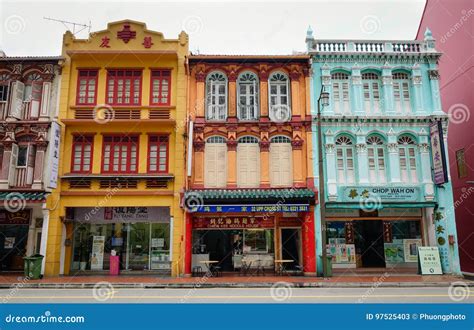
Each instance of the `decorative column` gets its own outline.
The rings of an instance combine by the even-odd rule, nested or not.
[[[268,117],[269,112],[268,89],[268,76],[269,78],[268,72],[266,67],[261,67],[259,73],[260,87],[259,85],[260,91],[260,117]]]
[[[205,86],[205,78],[206,76],[202,68],[198,68],[197,70],[198,70],[195,75],[196,83],[196,116],[198,117],[202,117],[206,116],[204,111],[206,99]]]
[[[327,201],[337,201],[337,184],[336,161],[334,135],[332,131],[329,128],[324,135],[325,139],[325,143],[324,147],[326,164],[325,178],[327,183],[326,196],[327,194]]]
[[[270,188],[270,161],[269,157],[270,157],[269,153],[270,149],[269,132],[269,128],[270,128],[268,123],[264,123],[259,125],[260,133],[260,140],[259,144],[260,148],[260,188]]]
[[[304,187],[306,178],[305,173],[304,161],[303,154],[303,148],[304,140],[301,135],[302,131],[302,123],[293,123],[291,124],[293,131],[293,135],[291,143],[292,147],[293,176],[293,186],[298,187]]]
[[[352,95],[351,98],[351,105],[354,110],[355,115],[365,115],[364,102],[364,98],[362,86],[362,80],[361,75],[360,68],[357,64],[352,68],[351,81],[352,81],[351,88]]]
[[[433,201],[435,196],[434,195],[434,185],[432,179],[431,162],[429,150],[430,150],[428,142],[428,138],[425,134],[425,136],[420,136],[420,143],[418,146],[420,157],[421,171],[422,179],[422,183],[424,187],[424,196],[426,201]]]
[[[427,114],[425,110],[424,109],[423,101],[422,78],[418,63],[413,66],[412,74],[413,94],[414,108],[416,115],[425,115]]]
[[[364,132],[359,128],[359,129],[356,135],[357,142],[356,143],[357,164],[358,182],[361,184],[368,184],[369,182],[368,156],[367,149],[366,140],[366,136]]]
[[[193,143],[194,153],[194,180],[193,184],[194,188],[204,188],[204,155],[205,143],[203,135],[204,130],[204,126],[195,126],[194,129],[195,134],[195,138]]]
[[[388,115],[395,115],[394,98],[393,83],[392,74],[392,70],[390,66],[386,63],[382,68],[382,89],[383,95],[382,112]]]
[[[237,104],[236,82],[237,78],[237,73],[232,69],[228,74],[228,86],[229,90],[228,91],[228,117],[231,118],[235,118],[237,114],[236,110]]]
[[[185,217],[185,247],[184,268],[184,273],[186,277],[190,277],[192,272],[192,218],[192,214],[186,212]]]
[[[388,144],[387,142],[388,157],[390,173],[390,177],[389,182],[397,184],[401,182],[400,171],[399,155],[397,137],[392,128],[391,127],[387,135],[388,135]],[[431,176],[431,171],[429,171],[429,172]]]
[[[45,141],[41,142],[36,144],[36,150],[34,170],[32,189],[44,189],[43,184],[43,176],[45,160],[45,155],[48,143]]]
[[[300,85],[299,80],[301,76],[301,73],[295,69],[294,69],[289,74],[291,82],[291,101],[292,113],[292,117],[301,117],[300,100]]]
[[[312,89],[310,88],[311,84],[311,79],[312,69],[304,67],[303,69],[303,73],[305,81],[305,86],[304,84],[306,98],[305,99],[305,103],[304,107],[305,111],[302,111],[302,118],[306,118],[306,116],[311,116],[311,97]]]
[[[302,228],[303,254],[303,271],[305,276],[316,276],[316,255],[315,232],[314,210],[314,206],[310,206],[310,211],[305,213],[303,220]]]
[[[439,82],[439,73],[437,69],[432,69],[428,71],[429,75],[430,83],[432,102],[433,106],[433,113],[436,114],[443,114],[440,97]]]

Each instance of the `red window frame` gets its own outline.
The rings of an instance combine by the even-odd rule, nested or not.
[[[141,105],[142,89],[142,69],[109,69],[107,72],[106,95],[106,100],[108,105],[122,106],[133,105],[137,106]],[[118,89],[121,80],[124,87],[125,81],[130,79],[130,85],[129,102],[125,102],[125,88],[123,88],[122,99],[120,103],[118,99],[119,98]],[[134,103],[136,88],[135,81],[138,81],[138,101]],[[113,85],[112,90],[110,89],[112,80]],[[110,96],[110,92],[112,92],[112,96]]]
[[[168,173],[169,169],[169,135],[162,135],[156,134],[158,135],[150,135],[148,139],[148,167],[147,169],[148,173]],[[160,171],[160,160],[164,158],[160,156],[160,147],[165,145],[166,151],[164,159],[165,161],[165,169]],[[151,169],[152,165],[151,163],[152,159],[152,149],[156,145],[156,158],[155,163],[156,169],[154,170]]]
[[[104,135],[103,139],[102,154],[102,162],[101,169],[102,173],[138,173],[139,147],[139,135]],[[113,170],[114,164],[114,150],[115,146],[119,146],[118,165],[118,170]],[[136,148],[136,151],[134,169],[132,169],[132,147],[134,144]],[[121,170],[124,148],[126,147],[125,151],[126,153],[125,170]],[[106,155],[106,150],[107,146],[110,146],[110,149],[108,157]],[[105,169],[106,164],[105,163],[106,159],[108,159],[108,169]]]
[[[151,69],[150,90],[150,105],[170,105],[171,91],[171,69]],[[167,101],[163,102],[163,82],[166,81],[168,88],[167,93],[166,100]],[[158,81],[157,102],[154,101],[154,92],[155,94],[154,85],[154,81]]]
[[[94,135],[81,135],[73,135],[72,151],[71,156],[71,173],[92,173],[93,162],[94,140]],[[91,145],[90,154],[90,161],[89,170],[84,170],[84,150],[86,145]],[[79,171],[74,169],[76,156],[75,154],[76,146],[81,146],[80,165]]]
[[[97,105],[97,95],[98,79],[99,75],[97,69],[79,69],[78,72],[77,86],[76,95],[76,105]],[[85,91],[84,102],[79,101],[81,97],[80,92],[81,81],[85,81],[85,85],[86,87]],[[93,93],[94,93],[92,102],[88,101],[89,97],[92,92],[90,89],[91,86],[90,81],[95,80]]]

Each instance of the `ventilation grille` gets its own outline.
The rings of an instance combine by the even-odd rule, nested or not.
[[[140,110],[125,110],[119,109],[121,110],[115,110],[114,113],[113,118],[116,119],[140,119]]]
[[[110,179],[101,179],[99,182],[100,189],[109,189],[113,188],[126,189],[136,189],[138,185],[138,180],[134,179],[123,179],[114,178]]]
[[[170,119],[170,110],[168,109],[153,109],[149,110],[149,119]]]
[[[89,109],[79,109],[75,110],[75,119],[94,119],[93,110]]]
[[[91,180],[89,179],[74,179],[69,181],[69,188],[72,189],[90,189],[91,185]]]
[[[147,179],[146,182],[146,188],[152,189],[161,188],[167,188],[167,184],[168,180],[164,179]]]

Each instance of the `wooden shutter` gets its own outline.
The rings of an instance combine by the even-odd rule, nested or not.
[[[280,167],[280,156],[279,158],[280,150],[280,144],[276,143],[272,143],[270,147],[270,180],[271,186],[277,186],[281,185],[281,179],[279,167]]]
[[[247,154],[248,145],[244,144],[238,144],[237,151],[237,183],[239,187],[245,187],[249,184],[248,183],[247,169],[249,165],[248,163]]]
[[[8,178],[9,186],[14,186],[15,184],[15,179],[16,169],[18,158],[18,145],[16,144],[12,144],[12,148],[11,153],[9,170],[8,174]]]
[[[36,150],[35,146],[34,146],[30,144],[28,147],[27,160],[27,172],[26,183],[28,184],[32,184],[33,182],[34,169],[35,165]]]
[[[51,92],[51,82],[44,82],[43,85],[42,93],[41,106],[41,111],[40,115],[45,116],[50,116],[49,112],[49,108]]]
[[[238,156],[237,157],[238,175],[237,179],[239,187],[258,187],[260,183],[260,176],[259,147],[258,143],[250,143],[248,144],[239,144],[237,151]]]
[[[217,174],[216,172],[217,183],[216,187],[225,187],[227,184],[227,145],[225,144],[216,144],[216,168]]]
[[[271,164],[270,167],[271,174],[270,172],[271,186],[291,186],[293,182],[292,167],[292,151],[290,143],[272,143],[270,151],[270,160]]]
[[[23,100],[25,90],[25,86],[22,82],[18,81],[15,81],[12,85],[12,94],[10,109],[10,116],[15,118],[17,119],[21,119],[22,112]]]
[[[227,152],[227,145],[222,143],[207,143],[205,150],[205,179],[204,177],[205,186],[210,188],[225,187],[227,183],[227,168],[226,164]]]

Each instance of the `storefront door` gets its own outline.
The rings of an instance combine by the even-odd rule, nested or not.
[[[150,247],[149,243],[150,237],[150,223],[133,223],[129,225],[129,233],[127,253],[128,269],[135,270],[145,270],[149,269],[149,251]]]
[[[296,270],[296,266],[300,265],[300,259],[299,254],[301,242],[300,237],[300,230],[295,228],[281,228],[281,243],[282,259],[287,260],[293,260],[293,263],[289,263],[286,265],[286,269],[291,270]]]
[[[383,232],[383,222],[380,220],[362,220],[360,221],[354,221],[354,225],[356,241],[356,249],[361,256],[362,264],[363,267],[385,267],[384,249]]]
[[[26,247],[28,235],[28,225],[0,225],[0,271],[19,271],[23,270],[23,258],[26,252]]]

